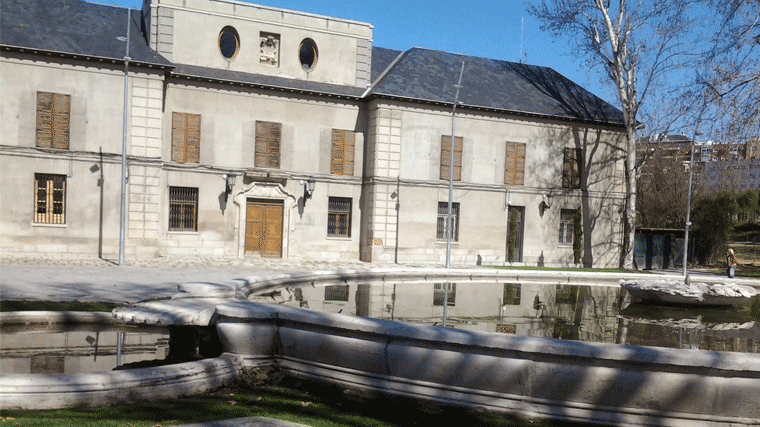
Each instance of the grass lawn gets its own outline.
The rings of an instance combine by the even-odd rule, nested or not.
[[[464,426],[490,426],[503,427],[530,426],[547,427],[552,426],[575,427],[586,426],[590,424],[567,423],[521,419],[454,408],[448,408],[402,399],[352,392],[337,387],[285,378],[274,384],[253,385],[241,383],[200,396],[180,398],[167,401],[144,402],[117,407],[34,411],[0,410],[0,427],[23,426],[51,427],[56,426],[96,427],[153,427],[212,421],[245,417],[268,417],[318,427],[330,427],[439,426],[443,425]]]

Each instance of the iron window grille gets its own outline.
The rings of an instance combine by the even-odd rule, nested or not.
[[[66,175],[40,174],[35,174],[35,199],[34,222],[42,224],[65,224],[66,202]]]
[[[433,306],[443,306],[444,301],[445,289],[445,283],[434,283]],[[450,283],[449,285],[447,303],[448,306],[455,306],[456,292],[456,283]]]
[[[197,231],[198,190],[198,188],[184,187],[170,187],[169,192],[169,231]]]
[[[437,232],[437,241],[447,241],[447,232],[446,221],[448,214],[448,202],[439,202],[438,205]],[[452,202],[452,242],[458,242],[459,230],[459,202]]]
[[[333,197],[329,197],[328,208],[328,220],[327,233],[328,237],[351,237],[351,222],[352,198]]]
[[[349,301],[349,285],[332,285],[325,287],[325,294],[324,301]]]

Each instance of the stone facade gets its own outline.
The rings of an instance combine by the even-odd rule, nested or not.
[[[452,133],[451,101],[422,102],[413,95],[383,93],[379,83],[395,76],[406,52],[381,67],[373,63],[372,28],[370,24],[223,0],[145,0],[141,11],[133,11],[127,101],[128,159],[126,257],[197,257],[228,258],[266,256],[431,264],[444,264],[447,244],[441,239],[439,203],[448,201],[448,181],[441,179],[442,138]],[[59,52],[46,45],[45,34],[30,36],[6,32],[0,40],[0,71],[5,82],[0,89],[0,185],[17,190],[0,194],[1,256],[88,256],[112,259],[118,257],[124,70],[124,43],[118,42],[100,52],[86,40]],[[573,246],[557,241],[564,210],[583,211],[584,263],[596,266],[616,265],[620,242],[619,209],[623,199],[622,160],[617,156],[622,134],[618,121],[544,112],[517,113],[506,106],[481,108],[466,100],[456,115],[456,136],[462,138],[461,179],[454,183],[453,199],[459,210],[451,260],[455,264],[573,265]],[[124,31],[127,10],[72,0],[62,0],[52,25],[74,32],[84,17],[105,24],[103,40],[117,39]],[[66,149],[46,148],[39,143],[39,91],[71,97]],[[563,154],[569,146],[583,152],[585,172],[577,189],[563,188]],[[505,147],[509,143],[524,144],[522,184],[505,183]],[[14,0],[3,7],[3,18],[11,24],[28,18],[16,6],[42,7],[42,0]],[[519,235],[518,255],[508,258],[511,235]],[[315,182],[313,194],[305,192],[307,179]],[[509,234],[509,224],[519,224],[517,234]],[[79,13],[67,21],[66,7]],[[510,213],[522,215],[517,223],[510,219]],[[53,224],[44,215],[59,218]]]

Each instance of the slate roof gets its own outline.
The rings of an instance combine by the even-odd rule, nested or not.
[[[445,105],[452,105],[461,63],[466,62],[459,101],[466,107],[533,116],[550,117],[589,122],[623,125],[622,112],[551,69],[547,68],[418,48],[402,51],[376,47],[372,48],[371,88],[337,85],[172,63],[150,48],[141,30],[141,12],[133,9],[131,18],[130,55],[132,62],[170,70],[172,76],[324,95],[362,99],[365,93],[368,98],[385,97]],[[75,0],[0,0],[0,44],[3,48],[119,62],[123,61],[125,44],[116,38],[126,35],[127,9]]]
[[[459,99],[464,106],[513,113],[619,125],[623,124],[622,112],[550,68],[529,65],[418,48],[413,48],[405,53],[371,89],[370,95],[452,105],[454,100],[455,92],[463,60],[465,65]]]
[[[249,73],[187,65],[177,64],[171,72],[172,76],[227,83],[240,84],[259,87],[301,92],[340,97],[355,98],[361,98],[366,88],[330,84]]]
[[[405,52],[379,47],[373,47],[372,50],[371,75],[371,82],[375,82],[382,74],[393,62],[398,56]]]
[[[122,62],[125,52],[125,43],[116,38],[126,36],[127,9],[90,3],[79,0],[1,0],[0,5],[0,46],[11,48],[58,54],[66,56],[88,57]],[[149,48],[141,32],[140,10],[133,10],[131,16],[130,41],[130,57],[134,63],[165,67],[172,67],[171,62]]]

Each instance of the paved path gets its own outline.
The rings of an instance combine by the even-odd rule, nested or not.
[[[71,258],[53,259],[0,257],[0,300],[36,300],[131,303],[152,299],[170,297],[176,293],[178,285],[193,282],[231,284],[237,279],[281,274],[283,272],[307,272],[321,270],[350,270],[376,268],[400,268],[435,267],[432,265],[410,265],[367,263],[355,260],[344,260],[324,261],[269,258],[253,258],[222,260],[195,258],[157,258],[126,261],[126,266],[120,267],[111,261],[89,258]],[[680,274],[680,270],[661,272],[669,274]],[[455,269],[477,266],[453,265]],[[692,272],[693,276],[710,275],[704,273]],[[760,287],[754,280],[753,286]]]
[[[161,258],[145,260],[127,261],[125,267],[120,267],[111,262],[98,259],[44,259],[0,258],[0,300],[37,300],[60,301],[137,302],[149,299],[169,297],[177,293],[177,286],[183,283],[198,282],[223,284],[232,283],[236,279],[251,277],[263,277],[284,272],[375,268],[390,266],[365,263],[358,261],[326,261],[267,259],[238,259],[230,260],[188,259],[171,259]]]

